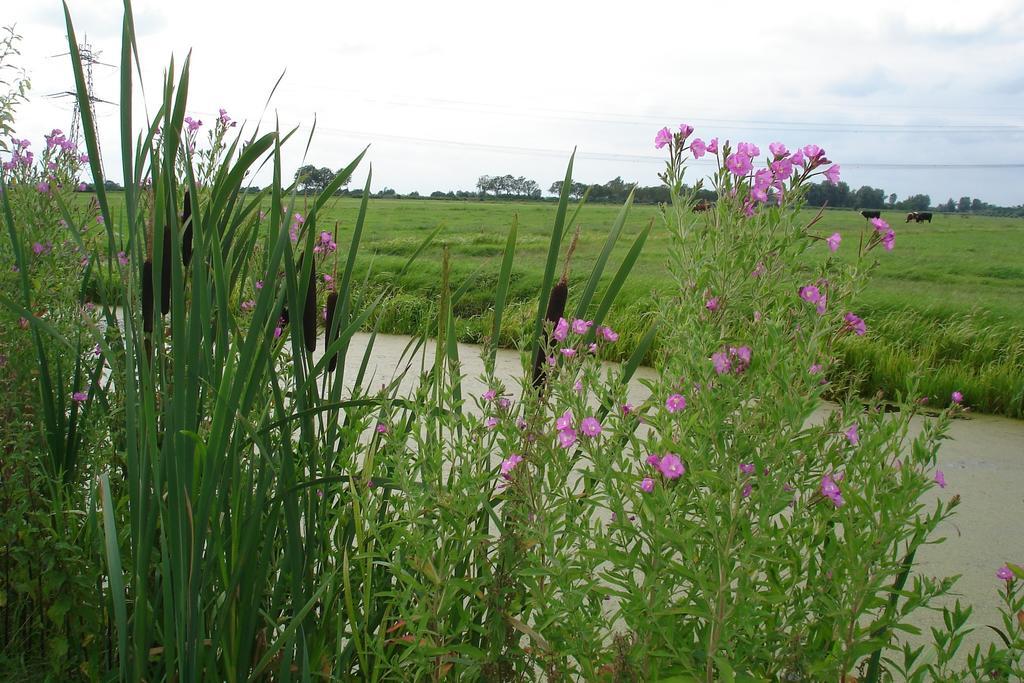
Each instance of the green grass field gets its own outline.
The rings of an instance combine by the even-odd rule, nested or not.
[[[973,408],[985,412],[1024,418],[1024,223],[1022,219],[936,214],[932,224],[904,224],[904,212],[882,212],[898,233],[894,252],[875,251],[880,265],[855,309],[869,325],[869,336],[844,341],[844,365],[857,371],[858,390],[866,395],[881,390],[891,397],[914,383],[936,405],[944,405],[953,389],[962,391]],[[500,259],[512,219],[518,216],[517,252],[501,344],[513,347],[523,338],[532,319],[556,208],[555,203],[371,199],[357,264],[356,282],[364,282],[369,268],[371,288],[394,288],[383,308],[379,331],[399,334],[431,329],[440,280],[442,248],[450,247],[453,286],[470,285],[455,308],[461,341],[482,342],[488,333]],[[649,327],[654,295],[673,287],[665,266],[669,238],[653,205],[634,205],[603,280],[607,283],[637,234],[653,219],[655,228],[608,321],[624,338],[617,351],[624,356]],[[569,290],[579,292],[621,206],[611,204],[587,204],[575,221],[582,229]],[[849,210],[828,210],[816,227],[825,236],[839,230],[845,240],[840,255],[851,259],[865,219]],[[341,198],[330,201],[321,215],[320,230],[337,222],[339,250],[344,255],[359,208],[358,199]],[[396,272],[436,227],[442,230],[409,272],[398,278]],[[303,197],[297,197],[295,209],[304,214]],[[808,221],[816,213],[805,210]]]
[[[903,224],[903,213],[883,214],[897,230],[897,248],[879,256],[880,266],[860,305],[867,315],[909,308],[935,320],[970,314],[991,323],[1007,322],[1024,327],[1024,219],[937,215],[932,224]],[[489,301],[487,286],[495,277],[487,262],[499,259],[513,214],[519,214],[519,235],[516,270],[517,294],[530,299],[543,267],[555,206],[549,203],[473,202],[412,200],[371,200],[363,242],[367,254],[376,253],[374,270],[386,271],[401,263],[433,228],[442,224],[443,230],[417,271],[398,283],[404,291],[417,291],[437,286],[442,245],[450,245],[458,277],[469,277],[481,266],[479,299]],[[624,300],[647,299],[652,291],[666,286],[665,255],[669,237],[656,220],[654,232],[624,292]],[[577,218],[584,231],[577,254],[578,270],[586,271],[597,255],[620,206],[591,204],[584,207]],[[824,235],[839,231],[846,241],[841,254],[853,255],[850,246],[857,238],[865,220],[852,211],[830,210],[819,225]],[[341,199],[331,202],[322,220],[339,222],[341,237],[352,227],[359,204],[356,199]],[[631,213],[618,248],[619,258],[628,250],[630,239],[658,214],[654,206],[635,206]],[[476,297],[469,297],[466,313]],[[809,220],[814,212],[805,211]]]
[[[891,395],[917,379],[923,392],[940,405],[954,389],[962,390],[976,409],[1024,418],[1024,219],[937,215],[932,224],[905,224],[902,212],[882,213],[898,231],[895,251],[878,253],[879,268],[856,308],[872,329],[868,338],[848,341],[844,349],[846,363],[863,371],[860,390],[866,394],[882,389]],[[519,220],[518,248],[510,297],[521,304],[519,321],[525,324],[535,300],[555,211],[553,203],[478,202],[414,200],[370,200],[359,267],[361,277],[372,267],[371,282],[396,286],[399,293],[388,302],[381,329],[387,332],[413,332],[429,321],[431,302],[439,283],[443,245],[451,249],[454,286],[474,280],[456,310],[460,319],[460,335],[464,341],[482,341],[488,327],[487,314],[493,298],[499,260],[513,215]],[[631,213],[611,264],[621,259],[637,233],[653,218],[656,227],[621,295],[610,322],[630,340],[644,333],[654,293],[672,287],[664,263],[669,240],[653,206],[635,206]],[[573,265],[576,273],[588,273],[620,206],[592,204],[584,207],[577,218],[583,234]],[[845,241],[840,253],[851,257],[865,219],[853,211],[829,210],[818,226],[823,236],[839,230]],[[338,221],[340,245],[344,248],[358,209],[358,199],[339,199],[329,203],[320,225]],[[441,234],[418,261],[416,268],[396,281],[394,273],[433,229],[441,225]],[[514,345],[519,331],[516,315],[504,345]]]

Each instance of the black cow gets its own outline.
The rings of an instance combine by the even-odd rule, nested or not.
[[[880,210],[862,210],[860,213],[865,219],[880,218],[881,212]]]
[[[912,220],[918,223],[926,221],[930,223],[932,219],[933,214],[930,212],[910,212],[906,218],[906,222],[908,223]]]

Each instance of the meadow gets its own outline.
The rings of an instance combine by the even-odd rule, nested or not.
[[[774,144],[766,167],[755,144],[703,143],[688,125],[657,131],[656,149],[668,148],[663,180],[672,200],[665,208],[578,206],[572,201],[574,157],[569,158],[557,205],[369,201],[369,175],[359,204],[333,196],[369,159],[361,152],[315,197],[295,196],[281,162],[289,134],[245,130],[222,109],[208,136],[187,113],[191,58],[166,70],[162,103],[152,121],[133,119],[138,51],[130,3],[122,20],[120,123],[123,194],[108,196],[82,59],[69,10],[65,15],[85,147],[54,130],[37,159],[19,139],[0,173],[0,392],[0,680],[181,681],[831,681],[1017,680],[1024,669],[1024,569],[1012,543],[994,543],[979,600],[989,607],[979,621],[956,595],[958,575],[939,576],[917,553],[942,542],[959,505],[993,504],[993,496],[960,497],[957,471],[938,459],[940,447],[967,408],[1020,414],[1022,362],[1018,225],[1008,221],[916,226],[874,231],[853,214],[813,215],[801,209],[808,183],[840,172],[815,144],[792,153]],[[689,156],[719,158],[714,210],[694,214],[696,195],[681,183]],[[354,338],[361,329],[410,334],[398,359]],[[479,385],[466,382],[458,339],[481,342]],[[528,363],[499,373],[497,345],[521,348]],[[246,177],[267,164],[274,178],[260,197],[243,188]],[[628,393],[643,360],[645,396]],[[88,172],[96,195],[73,191]],[[920,616],[938,617],[920,643]]]
[[[847,368],[859,370],[854,380],[864,395],[882,391],[891,399],[918,380],[920,391],[938,406],[957,388],[969,396],[973,409],[1024,418],[1024,219],[936,214],[932,223],[904,224],[905,213],[882,212],[897,233],[895,250],[879,253],[872,280],[856,302],[858,314],[871,321],[867,337],[845,340],[840,347]],[[387,333],[418,333],[430,320],[429,302],[438,292],[443,248],[452,250],[452,282],[469,287],[455,308],[460,341],[483,342],[491,325],[489,316],[507,231],[514,217],[518,224],[518,251],[509,294],[512,311],[521,306],[524,314],[535,300],[543,272],[550,230],[557,206],[552,202],[526,202],[372,199],[363,238],[364,251],[356,261],[357,280],[394,288],[384,307],[380,330]],[[612,325],[634,342],[640,339],[649,325],[656,295],[672,289],[665,258],[670,238],[654,205],[634,205],[610,261],[621,262],[637,235],[653,220],[654,227],[609,319]],[[590,203],[580,209],[575,223],[582,228],[569,295],[580,292],[621,206]],[[855,211],[827,209],[814,231],[825,237],[838,230],[846,247],[837,254],[851,262],[867,222]],[[355,222],[360,200],[341,197],[328,201],[321,215],[322,226],[337,222],[338,242],[344,243]],[[415,267],[396,277],[396,273],[434,229],[441,230]],[[522,315],[501,341],[504,346],[516,346],[530,316]],[[818,211],[807,209],[800,216],[809,223]],[[610,267],[601,281],[605,287],[615,274]],[[647,360],[655,357],[657,341]]]

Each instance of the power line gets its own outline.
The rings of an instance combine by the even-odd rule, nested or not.
[[[838,133],[889,133],[912,134],[958,133],[1024,133],[1024,125],[959,122],[943,123],[898,124],[855,122],[826,122],[708,117],[692,116],[687,118],[688,123],[714,126],[734,130],[776,130],[781,132]],[[422,101],[391,97],[387,99],[359,96],[362,101],[375,104],[455,111],[591,123],[639,126],[664,125],[665,121],[679,120],[678,114],[637,114],[544,108],[506,105],[433,98],[426,98]],[[352,92],[345,89],[325,87],[318,84],[319,89],[327,89],[339,92]]]
[[[423,145],[443,146],[515,154],[538,156],[553,156],[563,158],[568,155],[568,150],[562,150],[458,141],[356,131],[327,127],[318,125],[317,130],[329,135],[367,141],[382,140]],[[920,170],[927,169],[962,170],[995,170],[1024,169],[1024,163],[976,162],[957,163],[937,162],[842,162],[841,167],[848,169]],[[664,163],[666,159],[662,156],[579,151],[576,157],[595,160],[643,163]],[[695,164],[703,166],[715,166],[716,162],[708,159],[690,160],[687,164]]]

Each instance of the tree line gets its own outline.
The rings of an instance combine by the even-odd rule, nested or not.
[[[934,204],[929,194],[915,194],[899,199],[895,192],[887,194],[883,189],[865,185],[855,190],[841,180],[836,186],[825,182],[809,185],[806,198],[808,207],[826,206],[834,208],[922,211],[930,210],[949,213],[969,213],[1002,216],[1024,216],[1024,206],[998,206],[967,196]],[[372,194],[376,198],[475,200],[492,199],[526,201],[549,201],[561,192],[562,180],[553,181],[547,190],[549,197],[545,198],[540,185],[532,179],[506,174],[479,176],[475,190],[435,191],[426,196],[413,192],[402,194],[391,188],[386,187]],[[617,177],[602,184],[571,183],[570,197],[577,201],[589,190],[588,202],[623,203],[630,191],[634,190],[634,202],[642,204],[668,203],[668,189],[662,185],[642,186]],[[328,187],[339,171],[307,164],[296,170],[294,177],[297,191],[304,194],[318,194]],[[362,189],[346,190],[347,180],[335,192],[336,196],[362,197]],[[715,191],[703,189],[698,192],[698,199],[710,202],[716,199]],[[104,184],[111,190],[121,189],[120,185],[109,180]],[[256,192],[259,187],[250,187],[247,191]]]

